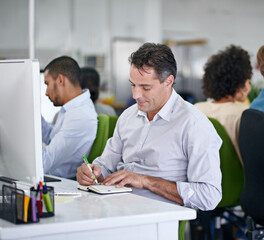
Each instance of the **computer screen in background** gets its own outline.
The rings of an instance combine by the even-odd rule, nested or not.
[[[36,60],[27,60],[10,60],[0,61],[0,176],[4,176],[25,182],[35,184],[35,182],[43,181],[42,147],[41,128],[41,113],[40,90],[40,75],[39,62]]]

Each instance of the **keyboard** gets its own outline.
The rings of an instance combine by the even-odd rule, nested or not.
[[[57,190],[57,192],[55,187],[54,190],[54,195],[57,196],[73,196],[77,197],[82,195],[81,192],[77,191],[73,191],[63,190]],[[16,184],[17,188],[24,190],[26,195],[29,195],[30,191],[30,189],[32,186],[31,184],[19,181],[16,181]]]
[[[82,195],[81,192],[73,191],[55,191],[55,196],[73,196],[77,197]]]

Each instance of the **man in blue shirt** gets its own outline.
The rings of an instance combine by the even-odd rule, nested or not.
[[[251,109],[255,109],[264,112],[264,89],[262,89],[258,96],[252,102],[250,106]],[[259,70],[262,76],[264,77],[264,45],[260,47],[257,53],[257,61],[259,68]]]
[[[80,84],[80,68],[77,62],[73,59],[66,56],[62,56],[51,61],[44,70],[45,83],[47,86],[46,94],[55,106],[62,106],[57,120],[54,126],[47,122],[46,122],[42,116],[42,141],[47,145],[43,150],[43,157],[44,173],[67,178],[74,178],[76,175],[77,167],[82,164],[82,154],[88,155],[96,135],[97,129],[97,116],[90,95],[89,90],[82,91]]]
[[[176,63],[171,49],[163,44],[145,43],[135,52],[130,57],[130,80],[133,96],[137,103],[125,110],[119,118],[112,138],[108,141],[102,156],[95,159],[91,166],[94,173],[91,173],[86,165],[82,164],[77,171],[77,181],[84,186],[94,184],[94,175],[103,184],[108,185],[117,184],[117,187],[132,186],[134,193],[199,209],[204,210],[213,210],[222,198],[219,151],[222,141],[207,117],[191,104],[183,100],[172,87],[175,80],[177,70]]]

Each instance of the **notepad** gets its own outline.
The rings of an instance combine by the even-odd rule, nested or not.
[[[86,186],[78,185],[78,189],[85,191],[92,191],[101,194],[105,194],[120,193],[131,192],[132,190],[132,189],[128,187],[124,187],[118,188],[114,185],[109,186],[101,185],[94,185]]]

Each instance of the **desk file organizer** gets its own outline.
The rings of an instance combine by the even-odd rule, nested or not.
[[[4,219],[8,221],[16,224],[25,223],[30,223],[39,222],[39,217],[45,217],[54,216],[54,188],[45,186],[45,189],[38,189],[36,190],[32,187],[30,190],[30,194],[25,194],[24,190],[17,188],[16,182],[10,179],[4,177],[0,177],[0,189],[1,193],[0,204],[0,218]]]
[[[23,223],[28,223],[37,222],[39,221],[38,212],[34,211],[35,207],[34,202],[32,202],[30,196],[26,195],[24,190],[17,188],[16,183],[16,182],[11,179],[6,178],[4,177],[0,177],[1,200],[0,209],[0,218],[2,218],[8,221],[16,224]]]

